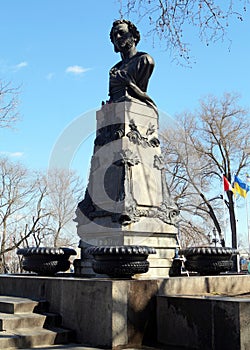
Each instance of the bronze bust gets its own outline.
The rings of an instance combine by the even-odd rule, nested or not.
[[[109,94],[110,98],[109,102],[118,102],[131,99],[130,97],[137,99],[155,108],[156,108],[155,104],[151,98],[146,94],[149,79],[154,69],[154,60],[150,55],[144,52],[138,52],[136,48],[137,45],[140,40],[140,34],[135,25],[131,22],[127,20],[116,20],[113,24],[110,34],[111,41],[114,45],[115,52],[120,52],[121,57],[121,61],[111,68],[110,72],[109,87]]]

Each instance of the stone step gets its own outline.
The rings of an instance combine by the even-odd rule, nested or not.
[[[37,301],[26,298],[15,297],[9,296],[1,296],[0,294],[0,312],[5,313],[13,314],[22,313],[30,313],[37,309],[42,308],[41,306],[44,302],[46,305],[46,301]]]
[[[33,313],[14,314],[4,313],[0,313],[0,331],[12,330],[22,328],[37,327],[41,327],[41,329],[44,325],[46,320],[46,316]]]
[[[26,348],[30,349],[40,347],[45,349],[57,344],[65,344],[71,342],[73,339],[73,331],[60,328],[61,322],[61,317],[59,314],[48,312],[48,303],[45,301],[38,301],[26,298],[4,296],[0,296],[0,349],[22,349]]]
[[[65,350],[63,349],[72,350],[104,350],[103,348],[99,348],[93,347],[85,346],[78,344],[66,344],[62,345],[54,345],[42,347],[36,347],[32,348],[33,349],[36,350]],[[139,350],[151,350],[151,349],[145,348],[145,349],[143,348]],[[24,349],[21,350],[30,350],[32,349],[31,348],[26,348]],[[133,350],[137,350],[138,349],[133,348]],[[130,349],[125,349],[128,350],[132,350]],[[162,349],[157,349],[157,350],[161,350]],[[156,350],[156,349],[154,349],[152,350]],[[7,350],[9,350],[8,348]]]
[[[45,346],[39,347],[41,346],[29,348],[22,348],[22,350],[65,350],[63,349],[72,350],[105,350],[100,348],[95,348],[82,346],[76,345],[77,346],[71,345],[73,346],[63,345],[59,345],[61,346],[56,345],[52,345],[43,347]],[[7,347],[9,348],[4,348],[4,350],[15,350],[18,348],[14,347]],[[158,349],[156,350],[160,350],[162,349]],[[132,349],[135,350],[137,349]],[[141,348],[140,350],[142,350]],[[174,350],[176,350],[175,348]]]
[[[62,329],[60,328],[46,329],[39,327],[32,328],[20,328],[12,331],[0,332],[0,349],[18,349],[22,348],[22,349],[26,348],[28,349],[36,347],[44,347],[57,344],[65,344],[70,342],[72,338],[73,332],[69,330]]]
[[[8,332],[0,332],[0,349],[16,349],[18,348],[19,340],[19,336],[14,334],[12,334]]]
[[[54,345],[43,347],[36,347],[32,348],[32,349],[37,350],[66,350],[64,349],[71,350],[106,350],[103,348],[99,348],[86,346],[79,344],[66,344],[64,345]],[[121,350],[186,350],[182,348],[170,347],[162,347],[161,345],[158,347],[154,347],[142,346],[138,348],[139,347],[130,347],[118,348]],[[27,348],[25,349],[21,349],[24,350],[32,350]]]

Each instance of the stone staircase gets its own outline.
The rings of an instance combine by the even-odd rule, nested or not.
[[[5,296],[0,296],[0,349],[30,349],[40,347],[51,346],[57,344],[62,344],[71,343],[73,336],[73,331],[61,328],[60,329],[61,319],[60,315],[48,312],[48,303],[45,301],[36,301],[25,298]]]

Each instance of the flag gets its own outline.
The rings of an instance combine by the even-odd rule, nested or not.
[[[229,190],[233,192],[234,192],[234,190],[232,186],[224,174],[223,176],[223,181],[224,187],[224,191],[229,191]]]
[[[234,179],[234,183],[233,186],[236,191],[243,197],[246,198],[247,194],[247,193],[250,189],[250,186],[249,186],[241,180],[240,180],[238,176],[235,175]]]

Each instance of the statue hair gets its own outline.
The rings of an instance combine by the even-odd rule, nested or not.
[[[123,19],[119,20],[117,20],[113,22],[112,28],[110,32],[110,39],[113,44],[114,44],[113,37],[113,31],[114,27],[120,24],[124,24],[124,23],[128,25],[128,28],[130,32],[133,36],[135,40],[135,45],[137,45],[139,43],[140,39],[140,34],[137,28],[131,21]],[[115,49],[116,53],[117,52],[116,50],[116,46]]]

